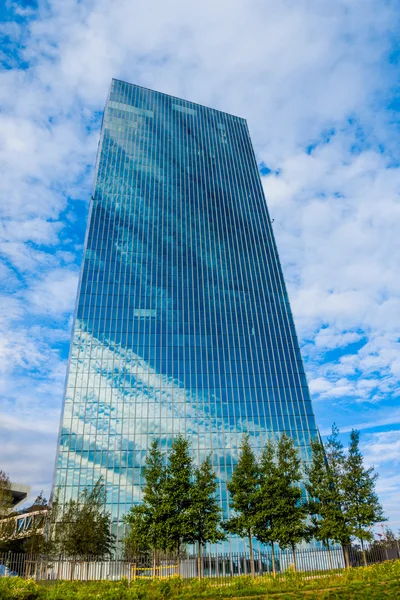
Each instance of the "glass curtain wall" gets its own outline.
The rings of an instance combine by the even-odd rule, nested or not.
[[[167,453],[175,436],[181,433],[190,439],[196,463],[210,454],[219,480],[218,495],[226,516],[229,512],[226,482],[232,474],[243,435],[249,433],[254,448],[261,449],[268,437],[284,432],[293,437],[305,462],[308,458],[310,441],[317,431],[294,324],[247,124],[244,119],[118,80],[113,79],[104,115],[79,288],[64,403],[55,482],[62,499],[74,498],[102,475],[107,483],[108,501],[117,535],[122,536],[122,517],[141,497],[141,469],[153,437]],[[244,542],[232,541],[233,549],[244,549]]]

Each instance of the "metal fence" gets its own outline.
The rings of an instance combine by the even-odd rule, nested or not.
[[[78,557],[50,556],[10,553],[0,554],[0,576],[17,576],[39,580],[79,580],[83,581],[106,580],[119,580],[123,578],[133,581],[142,578],[166,578],[179,575],[184,578],[195,578],[200,576],[208,578],[229,579],[236,576],[251,574],[252,560],[248,553],[205,553],[199,562],[196,555],[187,554],[180,557],[174,556],[162,556],[140,555],[129,560],[118,557],[103,559],[88,557],[84,558]],[[276,549],[274,553],[276,574],[283,574],[289,569],[312,575],[322,571],[341,570],[345,567],[345,560],[342,548],[337,546],[329,548],[317,548],[297,549],[294,556],[293,551]],[[349,566],[354,567],[377,563],[400,558],[399,542],[385,544],[373,544],[365,547],[365,553],[357,546],[348,547]],[[273,573],[272,552],[253,552],[254,573],[259,576]]]

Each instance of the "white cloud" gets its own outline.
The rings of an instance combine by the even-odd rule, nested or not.
[[[34,313],[40,313],[59,316],[65,313],[71,313],[74,309],[78,280],[78,273],[76,269],[72,270],[65,268],[63,269],[56,269],[47,273],[44,278],[33,282],[26,297],[29,302]]]
[[[365,383],[365,378],[390,377],[390,389],[394,390],[399,382],[399,348],[400,328],[398,321],[400,291],[399,280],[394,274],[395,265],[400,263],[400,254],[395,223],[399,216],[400,170],[389,165],[392,159],[376,149],[352,153],[352,146],[355,142],[351,128],[345,131],[336,131],[329,142],[315,148],[309,157],[298,153],[292,159],[288,157],[282,164],[280,173],[265,178],[266,193],[271,200],[271,211],[276,223],[275,228],[284,261],[289,264],[288,273],[293,309],[301,335],[310,340],[305,349],[309,358],[308,367],[313,379],[326,375],[336,387],[318,392],[327,397],[343,398],[348,394],[362,400],[378,401],[387,397],[388,388],[366,393],[375,387]],[[346,345],[365,339],[365,345],[344,355]],[[326,351],[343,348],[335,357],[331,355],[327,366],[323,359]],[[338,379],[349,377],[348,387],[338,387]],[[280,195],[277,202],[274,196],[277,186]]]
[[[343,347],[358,341],[362,338],[361,334],[356,332],[345,331],[335,330],[331,327],[327,327],[319,330],[314,339],[314,344],[318,347],[325,349],[333,349]]]
[[[58,233],[62,227],[61,222],[54,222],[37,218],[30,219],[10,221],[12,220],[4,220],[0,227],[0,239],[7,242],[22,241],[24,242],[28,241],[40,244],[52,245],[58,243]]]
[[[361,448],[364,454],[366,465],[374,466],[375,470],[379,475],[376,486],[376,490],[383,505],[388,518],[395,523],[394,529],[398,531],[400,522],[400,509],[398,500],[400,484],[399,466],[400,460],[400,429],[392,429],[386,431],[369,434],[365,439],[361,438]]]
[[[315,393],[319,393],[319,394],[328,392],[332,389],[333,385],[331,382],[324,378],[320,377],[319,377],[309,381],[309,386],[311,394]]]
[[[379,465],[386,463],[399,464],[400,460],[400,430],[396,429],[372,434],[370,435],[367,443],[365,443],[365,459],[367,463],[374,465]]]

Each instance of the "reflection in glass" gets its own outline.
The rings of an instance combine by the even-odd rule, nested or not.
[[[76,312],[64,404],[55,482],[63,498],[76,497],[81,489],[103,475],[107,483],[109,506],[118,536],[122,536],[122,517],[133,503],[141,501],[141,472],[147,449],[155,436],[166,453],[179,432],[189,436],[196,462],[210,454],[218,476],[220,500],[226,515],[229,511],[225,480],[231,475],[243,434],[248,432],[256,449],[263,446],[267,437],[286,432],[293,437],[305,462],[308,458],[310,439],[316,435],[316,426],[289,303],[246,121],[240,118],[113,79],[104,116]],[[232,547],[243,549],[243,543],[233,539]]]

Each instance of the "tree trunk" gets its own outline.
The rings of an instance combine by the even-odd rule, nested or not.
[[[363,539],[359,540],[361,541],[362,553],[364,565],[365,567],[369,566],[367,564],[366,551],[365,553],[364,543]]]
[[[198,555],[197,559],[198,565],[198,579],[201,579],[202,577],[202,552],[201,543],[199,540],[198,545]]]
[[[330,570],[334,570],[333,569],[332,557],[329,543],[329,540],[327,540],[327,542],[328,558],[329,562]]]
[[[296,548],[294,543],[291,544],[293,555],[293,561],[294,571],[297,572],[297,561],[296,552]]]
[[[276,570],[275,557],[274,546],[274,542],[272,542],[271,545],[271,556],[272,566],[273,576],[276,577]]]
[[[177,552],[177,575],[180,576],[180,540],[178,541]]]
[[[255,569],[253,553],[253,552],[252,532],[250,528],[248,531],[249,546],[250,554],[250,563],[251,577],[254,578],[255,576]]]
[[[156,576],[156,549],[154,549],[153,552],[153,578],[157,577]]]
[[[346,569],[351,567],[350,566],[349,555],[348,546],[344,544],[342,544],[342,549],[344,557],[345,567]]]
[[[73,581],[74,581],[75,571],[75,564],[76,564],[74,560],[72,560],[71,565],[71,571],[70,580]]]

